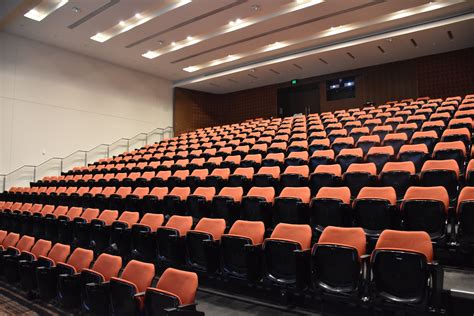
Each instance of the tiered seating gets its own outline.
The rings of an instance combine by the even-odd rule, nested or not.
[[[249,120],[243,123],[200,129],[70,171],[58,177],[46,177],[27,188],[12,188],[0,197],[0,226],[8,233],[6,247],[16,243],[14,234],[30,235],[57,243],[52,247],[63,244],[93,252],[101,258],[106,253],[129,261],[130,268],[139,260],[165,267],[172,265],[203,274],[217,274],[226,280],[237,279],[275,287],[286,293],[313,291],[320,295],[341,296],[357,301],[368,297],[373,304],[387,302],[426,308],[434,304],[426,293],[439,291],[432,254],[449,249],[473,255],[474,231],[471,216],[473,174],[472,145],[474,94],[462,98],[403,100],[382,105],[293,117]],[[140,277],[140,273],[128,273],[127,267],[120,278],[111,281],[112,312],[118,309],[130,311],[134,305],[130,293],[144,291],[152,279]],[[146,290],[144,306],[149,313],[165,301],[174,306],[191,302],[178,294],[174,297],[158,294],[159,290],[170,291],[170,283],[160,280],[156,289]],[[400,284],[383,273],[384,269],[407,271],[413,267],[415,285]],[[52,257],[50,267],[70,256],[68,251],[62,258]],[[398,263],[393,257],[407,257],[410,264]],[[142,263],[142,270],[154,275],[150,265]],[[83,291],[102,291],[99,284]],[[416,247],[405,240],[420,240]],[[102,264],[92,265],[100,274]],[[94,302],[88,301],[86,305],[98,308]],[[371,273],[359,273],[369,266]],[[85,288],[80,281],[77,288]]]

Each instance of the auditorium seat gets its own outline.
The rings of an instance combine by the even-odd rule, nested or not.
[[[187,197],[187,214],[193,217],[196,222],[200,219],[204,217],[209,217],[211,212],[211,203],[216,193],[216,189],[213,187],[198,187],[194,192]]]
[[[222,273],[225,278],[234,278],[251,281],[257,281],[261,274],[261,261],[260,252],[262,243],[264,238],[265,226],[263,222],[238,220],[233,223],[228,233],[221,236],[221,243],[220,247],[221,251],[222,269]]]
[[[455,199],[457,195],[458,182],[460,173],[458,165],[454,159],[449,159],[447,160],[429,160],[424,163],[421,171],[420,178],[420,183],[424,186],[443,186],[447,191],[449,195],[450,199]]]
[[[184,215],[186,212],[186,201],[192,190],[188,187],[175,187],[167,194],[163,198],[163,214],[165,214],[165,217],[169,217],[173,215]]]
[[[236,220],[240,218],[241,201],[244,194],[243,188],[239,187],[223,187],[217,195],[215,195],[212,201],[212,207],[211,209],[212,217],[217,218],[221,218],[225,219],[227,227],[230,227]]]
[[[108,240],[103,240],[104,243],[108,244],[107,250],[113,254],[117,254],[123,257],[127,257],[131,250],[131,227],[138,222],[140,216],[138,212],[134,212],[124,211],[117,220],[113,221],[110,228],[110,237],[105,232],[102,236],[105,238],[109,237]],[[103,243],[98,241],[99,235],[95,241],[95,242],[100,244]]]
[[[252,187],[248,192],[242,199],[241,206],[240,219],[254,221],[261,221],[265,223],[266,228],[272,227],[272,212],[274,201],[275,195],[275,191],[273,187]]]
[[[414,164],[410,160],[405,162],[387,162],[384,166],[379,176],[380,180],[379,181],[381,186],[390,186],[394,188],[396,192],[398,201],[404,196],[407,189],[411,186],[415,184],[416,176],[416,172]]]
[[[417,174],[421,169],[424,163],[428,157],[429,152],[428,147],[424,144],[406,144],[401,146],[398,155],[398,161],[410,161],[414,164]]]
[[[455,160],[458,164],[460,171],[463,171],[465,159],[466,159],[466,148],[465,144],[461,141],[451,141],[447,142],[441,141],[436,144],[433,151],[432,155],[434,159],[439,160],[446,160],[451,159]]]
[[[347,228],[328,226],[323,231],[318,241],[312,248],[311,255],[312,282],[318,294],[334,296],[357,301],[364,291],[364,285],[363,278],[365,266],[365,260],[370,257],[365,255],[366,251],[366,237],[364,231],[360,228]]]
[[[187,265],[190,269],[198,271],[215,272],[219,266],[219,245],[220,239],[226,228],[226,224],[224,219],[201,218],[194,229],[187,231],[186,236],[187,261]]]
[[[315,197],[312,200],[310,206],[310,224],[315,233],[319,234],[328,226],[335,226],[342,227],[351,226],[352,220],[352,214],[350,204],[350,189],[347,187],[322,187],[317,193]]]
[[[244,190],[244,192],[247,192],[250,188],[252,184],[254,173],[255,172],[253,167],[239,167],[235,169],[235,170],[229,177],[227,185],[233,187],[242,187]]]
[[[310,263],[311,229],[309,225],[304,225],[280,223],[274,229],[270,237],[265,239],[263,243],[263,255],[264,259],[263,272],[264,281],[270,285],[278,288],[282,288],[283,291],[293,290],[306,288],[309,284],[310,275]]]
[[[406,192],[401,205],[401,211],[403,215],[403,229],[411,231],[426,231],[434,242],[442,242],[445,237],[446,218],[448,213],[449,203],[449,198],[448,193],[445,188],[441,186],[421,187],[411,186]]]
[[[144,195],[141,201],[141,213],[144,214],[149,212],[152,213],[163,213],[163,199],[169,192],[167,187],[154,187],[148,194]]]
[[[111,277],[109,286],[110,304],[110,310],[113,315],[133,315],[137,314],[141,309],[143,302],[135,295],[147,291],[145,290],[152,285],[151,284],[155,275],[155,268],[153,264],[141,262],[132,259],[126,266],[120,276],[121,277]]]
[[[210,175],[206,177],[206,186],[215,187],[217,191],[218,191],[225,186],[226,186],[228,180],[231,172],[230,168],[217,168],[212,171]]]
[[[110,236],[110,232],[112,223],[119,217],[119,212],[115,210],[103,210],[98,217],[91,220],[89,226],[89,247],[93,249],[96,253],[100,253],[104,251],[108,245],[108,243]]]
[[[436,265],[433,265],[433,247],[429,235],[424,232],[408,232],[389,230],[385,230],[381,235],[371,256],[371,274],[372,278],[371,287],[371,291],[376,297],[381,299],[374,301],[378,305],[388,303],[394,305],[398,308],[408,309],[413,308],[419,312],[425,312],[428,306],[432,303],[431,299],[441,300],[439,293],[442,282]],[[389,271],[398,271],[396,274]]]
[[[195,273],[179,270],[173,268],[169,268],[164,271],[155,287],[148,287],[145,293],[139,296],[144,295],[144,306],[143,308],[146,315],[160,315],[166,313],[177,314],[181,313],[188,315],[202,316],[204,313],[196,311],[195,297],[198,286],[198,277]]]
[[[280,223],[301,224],[309,224],[309,204],[311,197],[311,193],[309,187],[286,187],[281,192],[278,197],[275,198],[274,206],[272,214],[273,216],[273,225],[275,226]]]
[[[166,266],[176,264],[184,264],[185,256],[185,238],[188,231],[192,228],[193,222],[193,218],[190,216],[186,216],[172,215],[165,225],[157,228],[157,236],[158,262]]]

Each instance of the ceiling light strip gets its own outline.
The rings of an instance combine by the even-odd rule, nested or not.
[[[197,65],[194,65],[183,68],[184,71],[189,72],[193,72],[240,59],[291,46],[298,45],[305,42],[312,41],[363,28],[387,22],[412,16],[423,13],[440,9],[445,7],[464,2],[464,0],[442,0],[437,2],[434,2],[408,9],[401,10],[368,20],[329,28],[307,37],[282,42],[278,42],[258,48],[254,50],[228,56],[235,56],[231,60],[226,58],[222,58]]]
[[[172,3],[165,6],[161,5],[157,8],[151,10],[147,10],[136,14],[126,20],[121,21],[114,26],[110,28],[91,37],[92,40],[99,42],[104,42],[123,33],[128,31],[145,23],[164,14],[188,4],[192,2],[192,0],[177,0]]]
[[[41,21],[52,13],[60,8],[70,1],[68,0],[43,0],[40,4],[35,7],[27,12],[24,16],[30,19],[37,21]]]
[[[175,45],[170,45],[157,49],[148,51],[141,56],[149,59],[153,59],[162,55],[188,47],[209,39],[248,27],[268,20],[277,17],[307,8],[324,2],[324,0],[304,0],[302,1],[296,1],[287,5],[280,9],[268,14],[254,18],[236,19],[229,22],[229,24],[220,27],[215,31],[210,33],[192,36],[192,40],[186,39],[176,42]]]
[[[436,21],[392,31],[381,33],[343,42],[326,46],[318,47],[300,52],[294,53],[276,58],[255,63],[210,74],[202,75],[201,76],[174,82],[172,87],[179,87],[229,75],[257,68],[271,65],[322,53],[328,52],[367,43],[404,35],[444,26],[474,19],[474,13],[469,13],[446,19]]]

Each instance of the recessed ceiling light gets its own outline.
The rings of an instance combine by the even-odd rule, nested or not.
[[[187,40],[192,40],[194,38],[191,36],[187,36]]]
[[[124,26],[126,23],[124,21],[120,21],[119,24],[120,26]]]
[[[174,46],[176,45],[176,42],[172,42],[171,45]]]
[[[142,16],[140,13],[136,13],[135,16],[135,17],[139,19],[143,17]]]
[[[157,43],[160,45],[163,45],[165,43],[161,40],[160,39]]]
[[[37,21],[41,21],[52,13],[60,8],[66,4],[70,0],[52,0],[48,1],[40,1],[40,3],[32,9],[23,15],[26,17],[33,20]]]
[[[77,7],[73,7],[72,10],[74,13],[80,13],[81,11],[81,9]]]

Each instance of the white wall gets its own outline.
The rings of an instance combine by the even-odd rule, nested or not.
[[[64,157],[79,149],[89,149],[101,143],[110,143],[122,137],[129,138],[141,132],[147,132],[159,127],[172,126],[172,91],[171,82],[146,74],[101,61],[51,46],[0,31],[0,173],[7,173],[25,164],[36,165],[52,157]]]

